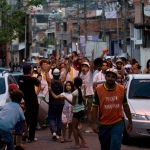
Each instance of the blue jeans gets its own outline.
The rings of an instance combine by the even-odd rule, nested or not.
[[[48,117],[50,130],[51,130],[52,134],[55,132],[58,136],[61,136],[62,120],[62,116],[63,106],[65,105],[49,105]]]
[[[99,133],[98,134],[101,146],[101,150],[120,150],[121,148],[122,136],[123,126],[123,122],[121,122],[117,124],[112,126],[113,127],[107,128],[100,127],[99,129]]]
[[[5,131],[1,129],[0,130],[0,138],[2,138],[5,142],[9,143],[7,145],[7,150],[14,150],[14,145],[13,141],[12,134]]]

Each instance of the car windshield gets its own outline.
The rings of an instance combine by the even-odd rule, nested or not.
[[[150,79],[133,79],[131,82],[131,83],[129,91],[129,98],[135,98],[144,99],[142,98],[146,99],[150,99]]]
[[[5,81],[4,78],[0,78],[0,95],[5,93],[6,89],[5,85]]]

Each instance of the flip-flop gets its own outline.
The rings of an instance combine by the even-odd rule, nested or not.
[[[82,145],[81,143],[80,148],[89,148],[87,145],[83,144]]]
[[[68,141],[65,139],[61,139],[60,143],[64,143]]]
[[[78,146],[74,145],[75,146],[71,146],[70,149],[80,149],[81,147],[82,146]]]

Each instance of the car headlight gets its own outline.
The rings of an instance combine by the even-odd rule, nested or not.
[[[138,114],[133,114],[132,112],[131,117],[132,115],[132,119],[139,120],[149,120],[149,118],[147,116]]]

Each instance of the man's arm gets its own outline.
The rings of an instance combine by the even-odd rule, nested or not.
[[[132,129],[132,121],[130,109],[128,104],[126,103],[127,104],[123,104],[124,111],[128,119],[128,123],[127,130],[129,133]]]
[[[96,90],[94,94],[94,99],[92,105],[92,113],[93,123],[92,127],[94,132],[97,133],[98,133],[98,121],[100,120],[98,120],[100,116],[99,115],[99,100]]]
[[[92,53],[92,58],[90,66],[90,70],[92,73],[93,75],[94,69],[94,64],[93,66],[94,62],[94,48],[91,53]]]

